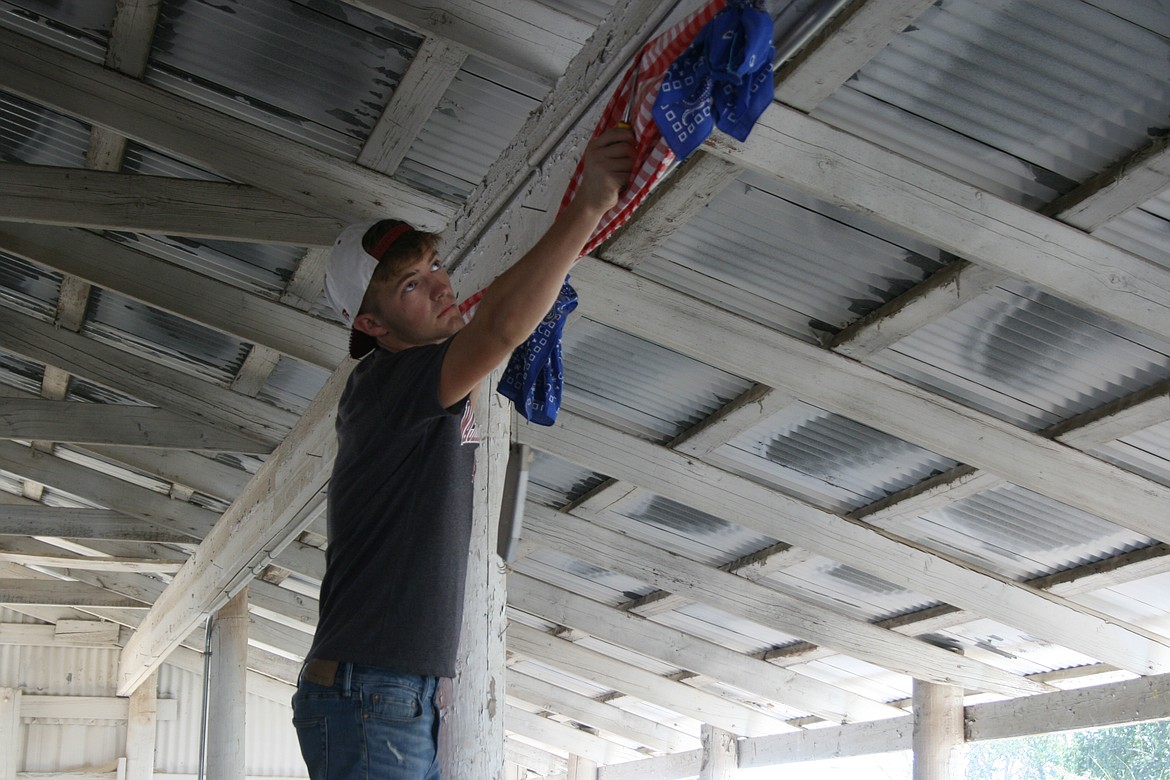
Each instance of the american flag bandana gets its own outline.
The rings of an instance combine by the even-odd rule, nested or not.
[[[636,138],[635,157],[630,182],[620,195],[618,204],[604,215],[582,251],[582,256],[589,254],[608,239],[622,226],[672,167],[675,157],[653,118],[654,104],[664,77],[671,64],[686,51],[699,33],[726,5],[727,0],[713,0],[645,45],[619,83],[592,136],[596,137],[608,129],[628,120]],[[563,385],[561,341],[566,316],[577,306],[577,295],[566,279],[556,303],[529,339],[514,351],[496,391],[513,401],[518,412],[529,421],[552,426],[559,410]],[[580,185],[585,164],[582,159],[573,174],[560,205],[561,211],[571,202]],[[483,294],[482,289],[461,303],[460,308],[465,320],[470,320]]]
[[[766,12],[754,6],[751,0],[733,0],[696,36],[690,48],[671,65],[664,78],[653,109],[653,116],[666,141],[677,157],[684,158],[700,146],[716,126],[722,131],[742,141],[746,139],[756,121],[772,102],[774,95],[772,68],[774,57],[772,19]]]

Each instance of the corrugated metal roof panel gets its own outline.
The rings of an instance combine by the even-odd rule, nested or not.
[[[538,549],[517,565],[518,570],[530,573],[549,583],[610,606],[614,606],[640,597],[655,590],[646,584],[627,576],[584,562],[550,549]]]
[[[299,413],[303,412],[328,380],[330,372],[325,369],[284,356],[280,360],[257,397],[282,408]]]
[[[1121,466],[1128,470],[1170,486],[1170,421],[1146,429],[1101,446],[1091,451],[1093,455]]]
[[[529,113],[539,105],[539,97],[545,90],[534,84],[524,84],[471,56],[467,61],[418,135],[394,176],[423,190],[454,201],[463,201],[483,179],[491,165],[521,129]]]
[[[939,251],[847,211],[802,194],[764,177],[746,173],[679,229],[648,260],[637,267],[637,272],[667,285],[709,299],[727,309],[814,343],[817,333],[834,332],[916,284],[944,264]]]
[[[1170,638],[1170,571],[1130,582],[1121,583],[1090,593],[1073,596],[1072,600],[1085,605]]]
[[[304,250],[296,247],[170,236],[105,232],[105,237],[132,249],[154,256],[209,277],[226,282],[242,289],[274,299],[280,295],[304,254]]]
[[[1170,54],[1170,40],[1126,18],[1141,6],[1110,4],[1108,10],[1069,0],[988,0],[979,3],[945,1],[934,5],[865,66],[839,93],[854,89],[943,128],[942,136],[955,133],[1014,156],[1035,170],[1031,178],[1065,189],[1107,167],[1166,128],[1170,83],[1165,79],[1164,64]],[[866,134],[865,126],[849,128]]]
[[[230,181],[225,178],[184,162],[135,142],[128,141],[122,164],[121,172],[126,173],[161,176],[165,177],[214,181]]]
[[[960,645],[966,657],[998,667],[1014,674],[1023,675],[1047,672],[1095,663],[1096,659],[1051,643],[1039,641],[1025,630],[1016,629],[990,619],[980,619],[937,632],[933,636]]]
[[[956,466],[954,461],[844,417],[825,411],[803,402],[795,402],[763,422],[745,431],[715,451],[714,458],[724,467],[802,498],[823,508],[842,513],[863,506]]]
[[[718,566],[773,545],[776,540],[671,500],[642,490],[610,512],[599,523],[661,548],[713,566]]]
[[[62,2],[58,0],[0,0],[0,24],[30,37],[36,38],[91,61],[101,62],[104,58],[114,13],[116,0],[88,0],[84,2]]]
[[[681,433],[748,389],[750,382],[632,335],[580,317],[566,327],[563,345],[565,373],[564,398],[566,407],[620,428],[657,441],[665,441]]]
[[[1026,428],[1041,429],[1170,377],[1170,345],[1076,307],[1023,282],[1008,281],[866,360],[874,367]]]
[[[422,40],[418,35],[357,9],[329,0],[304,3],[276,0],[165,0],[162,4],[146,81],[341,156],[353,159],[381,112]]]
[[[37,264],[0,251],[0,299],[8,307],[44,320],[54,319],[62,281],[62,274]]]
[[[1160,196],[1149,201],[1140,208],[1130,210],[1111,220],[1095,230],[1093,235],[1161,266],[1170,267],[1170,189]]]
[[[43,381],[44,365],[36,362],[26,360],[0,348],[0,382],[39,395]]]
[[[540,451],[534,451],[534,458],[529,470],[528,500],[546,506],[559,508],[579,498],[602,483],[606,477]]]
[[[130,352],[144,355],[210,380],[227,384],[237,373],[249,348],[236,339],[101,288],[93,288],[90,298],[89,315],[82,332],[86,335]]]
[[[800,641],[796,637],[695,601],[675,610],[654,616],[654,621],[695,635],[708,641],[728,647],[747,654],[754,654]]]
[[[970,561],[1020,581],[1068,569],[1150,545],[1154,540],[1013,484],[1007,483],[898,525],[900,535],[963,560]]]
[[[826,608],[853,618],[870,622],[919,610],[937,604],[936,600],[889,583],[877,577],[821,556],[813,556],[808,560],[767,576],[761,583],[803,600],[817,603]]]
[[[0,161],[77,168],[85,167],[91,129],[85,124],[0,90]]]
[[[806,663],[790,665],[791,669],[875,701],[890,702],[909,698],[912,692],[913,680],[909,675],[901,675],[846,655],[834,655]]]

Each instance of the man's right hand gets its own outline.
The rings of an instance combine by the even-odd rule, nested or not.
[[[605,131],[590,142],[585,151],[582,178],[573,202],[579,201],[582,208],[604,214],[617,204],[620,192],[628,183],[633,163],[635,140],[633,132],[627,128],[614,127]]]

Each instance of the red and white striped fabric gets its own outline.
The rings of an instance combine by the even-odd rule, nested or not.
[[[726,4],[727,0],[712,0],[707,4],[648,43],[638,52],[631,66],[624,75],[602,115],[592,138],[624,121],[630,101],[634,100],[635,110],[630,113],[630,121],[637,143],[632,177],[630,183],[620,196],[618,204],[604,216],[581,254],[587,255],[611,237],[617,229],[624,225],[670,168],[676,158],[662,137],[651,113],[666,70],[690,45],[699,32]],[[578,165],[562,199],[561,210],[571,201],[579,186],[583,170],[583,160]],[[460,309],[466,319],[470,319],[482,295],[482,289],[461,303]],[[630,94],[636,86],[637,95]]]

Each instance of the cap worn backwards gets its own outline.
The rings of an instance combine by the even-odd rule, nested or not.
[[[368,230],[378,222],[374,221],[350,226],[344,229],[336,241],[328,261],[325,277],[325,289],[328,301],[346,325],[351,327],[350,342],[350,356],[359,359],[371,351],[378,345],[374,337],[353,328],[354,321],[359,313],[362,301],[380,259],[395,241],[414,230],[409,224],[401,223],[391,228],[378,242],[372,254],[363,248],[363,239]]]

